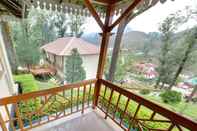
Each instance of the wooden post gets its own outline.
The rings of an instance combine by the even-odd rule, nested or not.
[[[6,124],[3,119],[1,113],[0,114],[0,124],[3,131],[8,131],[6,125]]]
[[[104,29],[102,35],[102,41],[100,49],[99,63],[98,64],[97,77],[96,75],[97,81],[95,87],[94,97],[94,101],[93,108],[95,108],[98,104],[98,99],[101,86],[101,83],[100,78],[101,80],[104,72],[104,67],[106,59],[107,54],[107,50],[110,36],[111,36],[111,30],[110,32],[109,27],[112,22],[113,15],[114,11],[114,5],[108,5],[107,8],[106,16],[105,20]]]
[[[85,0],[85,4],[86,6],[89,10],[102,30],[102,40],[100,50],[99,62],[98,67],[97,74],[96,79],[97,77],[97,81],[95,85],[94,96],[93,104],[93,108],[95,108],[96,107],[98,103],[98,99],[101,86],[101,80],[103,75],[105,62],[106,61],[107,51],[109,40],[111,34],[111,30],[118,24],[125,19],[132,10],[139,4],[141,0],[135,0],[123,13],[112,25],[113,14],[114,16],[114,10],[116,3],[115,1],[105,3],[107,4],[106,6],[107,10],[106,12],[105,23],[103,24],[101,20],[101,19],[92,5],[93,4],[89,1],[91,0]]]

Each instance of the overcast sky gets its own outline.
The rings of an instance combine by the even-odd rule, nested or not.
[[[172,2],[171,0],[168,0],[165,4],[161,4],[159,3],[155,6],[150,9],[139,16],[137,17],[128,24],[128,27],[134,30],[146,32],[153,32],[158,31],[158,29],[159,23],[160,23],[169,15],[179,10],[183,10],[186,6],[190,6],[195,7],[197,8],[197,0],[176,0]],[[99,32],[101,31],[97,24],[96,23],[92,18],[89,18],[87,24],[85,25],[86,29],[85,28],[86,32]],[[184,28],[190,27],[197,23],[193,21],[191,21],[189,22]]]

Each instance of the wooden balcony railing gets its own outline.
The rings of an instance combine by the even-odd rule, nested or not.
[[[134,129],[141,131],[186,131],[184,130],[197,131],[197,123],[178,114],[168,110],[156,104],[128,91],[117,86],[107,81],[99,79],[100,80],[92,80],[84,81],[79,83],[66,85],[64,86],[46,90],[15,96],[0,99],[0,108],[4,113],[0,112],[0,122],[2,131],[7,131],[10,127],[13,131],[18,130],[27,130],[61,118],[70,115],[74,113],[79,112],[83,113],[86,108],[92,107],[93,101],[94,99],[94,107],[96,106],[105,113],[105,118],[109,117],[117,124],[126,131],[130,131]],[[14,115],[10,114],[9,110],[11,106],[14,107]],[[99,87],[94,87],[97,85],[101,85],[99,90]]]
[[[1,127],[4,131],[8,131],[9,129],[7,128],[10,128],[14,131],[18,129],[23,130],[27,130],[39,126],[72,114],[80,111],[83,113],[85,109],[91,106],[92,105],[92,101],[96,79],[95,80],[91,80],[85,81],[79,83],[66,85],[64,86],[46,90],[15,96],[4,98],[0,100],[0,105],[1,111],[5,112],[0,114],[0,121]],[[13,107],[15,112],[13,116],[10,113],[8,108],[12,106]]]
[[[98,100],[99,101],[98,108],[100,108],[105,114],[105,118],[109,117],[116,123],[126,131],[134,131],[131,129],[136,129],[140,131],[185,131],[189,130],[193,131],[197,131],[197,123],[182,116],[176,113],[166,109],[160,106],[159,105],[147,100],[142,97],[132,93],[109,82],[104,80],[99,80],[102,84]]]

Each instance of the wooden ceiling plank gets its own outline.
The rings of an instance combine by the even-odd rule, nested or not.
[[[133,2],[132,3],[121,15],[109,28],[111,30],[117,25],[125,18],[130,14],[133,10],[142,0],[136,0]]]
[[[89,10],[91,14],[92,14],[98,24],[102,30],[104,30],[104,26],[103,22],[102,22],[100,17],[99,16],[97,12],[91,3],[90,0],[84,0],[86,6]]]

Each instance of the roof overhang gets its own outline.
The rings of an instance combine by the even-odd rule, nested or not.
[[[7,12],[10,12],[17,17],[22,18],[24,12],[23,7],[23,5],[26,5],[27,8],[35,7],[39,7],[38,6],[42,9],[47,9],[57,11],[61,11],[67,13],[77,13],[81,15],[88,16],[90,16],[90,13],[83,2],[83,0],[74,0],[76,1],[68,0],[1,0],[0,3],[2,5],[6,8]],[[116,12],[116,15],[120,14],[128,5],[128,3],[130,3],[135,0],[91,0],[91,2],[95,7],[99,7],[97,9],[98,14],[102,17],[105,17],[105,12],[102,11],[104,10],[98,10],[108,5],[114,5],[115,7],[114,11]],[[162,3],[163,3],[168,0],[157,0],[159,1]],[[152,0],[142,0],[142,2],[150,1]],[[0,12],[5,11],[0,8],[0,9]]]

